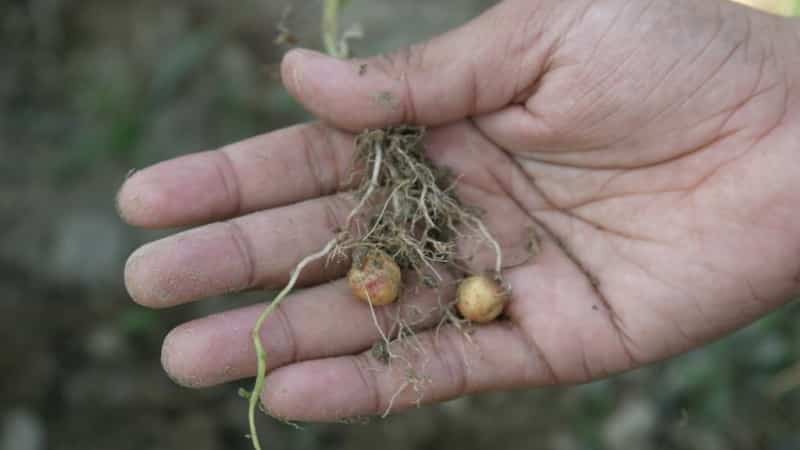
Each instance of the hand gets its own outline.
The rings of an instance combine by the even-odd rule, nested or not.
[[[392,55],[360,61],[340,61],[307,51],[290,51],[281,66],[285,85],[298,100],[326,122],[295,126],[213,151],[170,160],[132,175],[119,192],[119,208],[126,220],[141,227],[197,226],[136,250],[126,266],[126,284],[135,301],[151,307],[166,307],[232,291],[281,287],[293,265],[328,241],[354,205],[345,192],[354,131],[403,121],[428,125],[429,157],[461,174],[458,194],[467,203],[485,209],[487,224],[507,255],[504,276],[514,292],[505,320],[476,327],[469,337],[451,325],[434,332],[439,317],[429,317],[417,330],[422,349],[395,347],[416,365],[420,390],[411,389],[404,364],[382,365],[368,350],[379,337],[367,306],[351,297],[343,279],[344,265],[308,267],[300,279],[307,289],[292,295],[264,325],[263,336],[271,370],[262,400],[272,413],[289,419],[328,420],[395,410],[481,391],[589,381],[679,354],[749,323],[787,301],[800,287],[800,57],[800,25],[722,1],[507,0],[463,27],[430,42]],[[165,340],[162,360],[167,371],[183,385],[208,386],[255,375],[255,359],[249,333],[262,304],[205,318],[177,327]],[[402,304],[423,307],[437,305],[434,292],[408,289]],[[542,236],[541,254],[525,262],[531,227]],[[398,307],[379,308],[379,323],[389,325]],[[412,315],[414,308],[400,307],[399,314]]]

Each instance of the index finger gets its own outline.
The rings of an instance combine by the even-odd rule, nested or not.
[[[135,173],[125,181],[118,194],[117,201],[120,214],[129,224],[150,228],[185,226],[212,222],[237,216],[262,209],[271,208],[335,193],[345,188],[351,177],[347,175],[354,153],[353,136],[320,123],[311,123],[291,127],[255,137],[215,150],[192,154],[165,161]]]

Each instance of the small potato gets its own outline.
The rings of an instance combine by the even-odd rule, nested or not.
[[[475,275],[467,278],[461,281],[457,290],[457,307],[459,311],[464,318],[477,323],[486,323],[495,319],[502,313],[508,298],[507,292],[503,289],[499,283],[490,277],[485,275]]]
[[[385,252],[375,249],[358,258],[354,258],[354,262],[347,276],[351,290],[356,298],[377,306],[390,304],[397,300],[401,289],[402,280],[401,271],[396,262]]]

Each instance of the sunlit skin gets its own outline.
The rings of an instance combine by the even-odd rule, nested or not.
[[[282,63],[283,82],[290,93],[322,121],[279,130],[216,150],[181,157],[137,172],[126,181],[119,194],[120,213],[131,224],[145,228],[194,227],[139,248],[130,258],[124,276],[132,298],[145,306],[163,308],[235,291],[280,287],[297,261],[323,247],[354,205],[346,184],[354,131],[407,121],[428,126],[429,157],[459,174],[461,199],[486,211],[485,222],[502,247],[505,264],[503,277],[513,293],[502,320],[476,327],[469,337],[452,325],[435,331],[439,316],[418,322],[417,334],[424,349],[395,348],[428,377],[421,396],[409,388],[394,399],[393,410],[477,392],[586,382],[639,367],[704,345],[759,318],[790,300],[800,287],[800,26],[795,20],[772,16],[723,0],[507,0],[466,25],[429,42],[390,55],[359,61],[340,61],[306,51],[288,52]],[[309,287],[287,299],[265,324],[262,334],[271,369],[262,398],[269,411],[283,418],[320,421],[383,413],[409,373],[403,364],[382,365],[368,350],[380,337],[366,304],[352,297],[345,279],[347,264],[315,265],[303,272],[300,284]],[[170,376],[186,386],[205,387],[253,376],[256,363],[249,332],[263,304],[195,320],[173,330],[164,341],[163,363]],[[403,314],[432,309],[439,301],[435,292],[407,285],[399,303],[376,309],[380,323],[390,324],[400,306]],[[529,261],[531,229],[539,233],[541,252]],[[448,286],[441,294],[452,300],[455,293]]]

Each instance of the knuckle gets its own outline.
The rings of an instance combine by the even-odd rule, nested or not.
[[[242,208],[241,182],[238,177],[238,172],[227,148],[223,148],[215,154],[219,157],[215,166],[219,179],[219,183],[224,190],[229,208],[230,214],[237,214]]]
[[[371,412],[377,414],[385,407],[382,405],[388,405],[389,399],[384,395],[379,387],[376,375],[376,371],[372,368],[368,354],[361,354],[353,357],[354,368],[361,380],[365,390],[368,394]]]
[[[339,164],[336,153],[336,148],[331,137],[331,130],[322,123],[316,123],[301,129],[301,135],[303,140],[302,149],[309,178],[316,187],[318,196],[328,195],[336,191],[340,184]]]
[[[455,397],[463,395],[467,392],[468,386],[467,373],[466,364],[459,350],[459,341],[454,335],[461,332],[454,330],[446,330],[448,331],[435,336],[430,337],[430,346],[433,350],[436,357],[440,360],[447,377],[448,384],[452,390],[450,396]]]
[[[391,97],[386,99],[392,108],[402,113],[402,122],[407,123],[416,123],[417,109],[414,88],[417,83],[413,80],[426,71],[429,66],[427,54],[427,42],[422,42],[404,48],[388,54],[381,55],[376,61],[377,69],[393,80],[397,81],[399,85],[398,92],[390,93]]]
[[[286,352],[287,358],[284,364],[292,364],[298,361],[300,357],[299,348],[299,344],[290,319],[283,305],[278,305],[275,311],[276,315],[281,323],[281,327],[285,342],[284,348],[289,350]]]
[[[238,253],[242,266],[242,280],[239,287],[238,285],[234,290],[243,290],[253,287],[256,283],[256,262],[252,245],[246,232],[236,219],[232,219],[224,222],[231,240]]]

